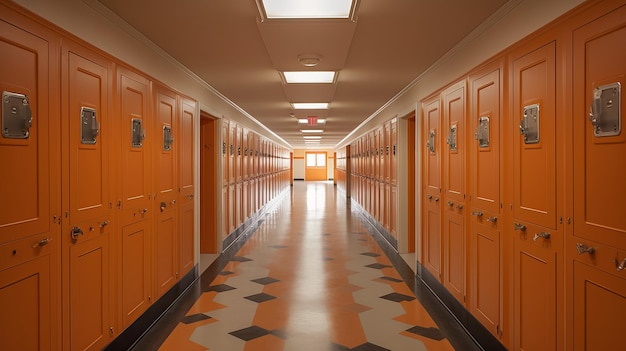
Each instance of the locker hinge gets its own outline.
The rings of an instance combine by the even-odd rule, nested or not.
[[[563,218],[561,215],[559,218],[559,224],[563,224]]]
[[[116,205],[117,207],[117,209],[121,209],[121,200],[118,200]]]
[[[567,223],[568,225],[571,224],[571,219],[569,216],[567,219]]]

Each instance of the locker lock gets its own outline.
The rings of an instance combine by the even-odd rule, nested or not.
[[[79,236],[83,235],[84,234],[82,229],[80,227],[76,227],[76,226],[72,228],[71,232],[71,236],[72,240],[77,240]]]

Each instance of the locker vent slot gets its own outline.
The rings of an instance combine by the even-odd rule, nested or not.
[[[446,142],[449,146],[451,151],[457,151],[457,125],[455,124],[450,127],[450,129],[449,134]]]
[[[28,139],[30,134],[29,130],[32,125],[32,113],[27,95],[3,91],[2,98],[2,134],[4,138],[19,139]]]
[[[621,84],[617,82],[611,84],[598,87],[595,88],[593,94],[593,100],[591,104],[589,117],[594,129],[594,136],[599,137],[615,136],[621,134]]]
[[[173,137],[170,125],[164,125],[163,128],[163,150],[166,151],[171,151],[173,142]]]
[[[475,134],[475,139],[478,140],[479,146],[481,148],[485,148],[489,147],[490,143],[490,134],[489,125],[490,117],[485,116],[479,118],[477,130]]]
[[[81,107],[81,144],[96,144],[96,139],[99,134],[100,130],[100,126],[98,120],[97,122],[96,110],[92,108],[86,107]]]
[[[142,126],[142,120],[137,118],[133,118],[132,121],[132,147],[135,148],[141,148],[143,143],[143,141],[145,138],[145,132]]]
[[[429,137],[426,145],[428,149],[431,153],[435,153],[435,139],[436,131],[435,129],[431,129],[429,133]]]
[[[534,144],[539,143],[539,104],[532,104],[524,107],[524,113],[522,121],[520,123],[520,131],[524,136],[524,144]]]

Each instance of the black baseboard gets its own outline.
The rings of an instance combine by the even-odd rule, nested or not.
[[[193,269],[180,279],[174,286],[155,302],[134,322],[119,335],[108,345],[102,350],[109,351],[130,350],[154,324],[158,320],[162,317],[173,304],[179,299],[198,277],[198,269],[196,265]]]

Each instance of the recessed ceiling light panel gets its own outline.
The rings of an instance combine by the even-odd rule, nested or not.
[[[333,83],[335,79],[336,71],[286,71],[282,73],[285,79],[285,82],[289,84],[294,83]]]
[[[352,7],[352,0],[265,0],[261,0],[266,15],[268,19],[290,19],[303,18],[314,19],[337,18],[349,18]]]
[[[291,103],[293,109],[310,109],[312,110],[317,109],[328,109],[328,103]]]
[[[323,133],[323,130],[319,129],[304,129],[306,130],[301,130],[302,133]]]

